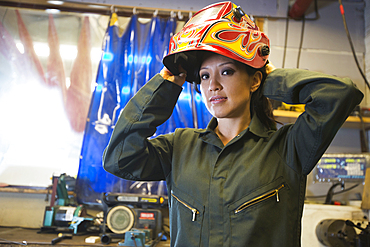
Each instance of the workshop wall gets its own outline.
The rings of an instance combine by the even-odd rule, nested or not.
[[[315,13],[313,3],[307,12],[305,23],[301,20],[289,20],[287,29],[286,19],[270,19],[264,24],[264,29],[271,41],[271,50],[270,61],[277,67],[308,69],[342,77],[348,77],[365,93],[365,97],[361,104],[363,106],[370,106],[368,94],[369,91],[356,65],[345,30],[337,1],[318,1],[319,18],[315,20],[317,13]],[[364,10],[365,2],[354,2],[343,2],[347,24],[354,46],[359,64],[363,66],[361,69],[365,72],[365,33]],[[332,143],[328,148],[327,153],[361,153],[360,134],[360,129],[354,129],[342,128],[337,134]],[[314,183],[312,172],[308,177],[307,186],[307,197],[314,196],[325,195],[332,183]],[[335,196],[335,199],[344,201],[361,199],[363,185],[360,185],[348,193],[341,195]],[[312,201],[324,201],[325,197],[319,198],[307,198]],[[345,184],[346,189],[355,184]],[[303,35],[301,30],[304,29]],[[286,54],[284,59],[284,51]]]

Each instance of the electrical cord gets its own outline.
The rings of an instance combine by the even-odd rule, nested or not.
[[[169,232],[170,226],[166,224],[163,224],[163,228],[162,228],[164,235],[169,237],[170,235],[170,230]],[[167,229],[164,228],[167,227]]]
[[[25,241],[24,240],[21,244],[21,242],[11,241],[6,239],[0,238],[0,240],[7,242],[5,243],[10,243],[15,244],[27,246],[27,242]]]
[[[365,147],[363,147],[362,152],[369,152],[369,147],[368,140],[365,127],[365,122],[364,124],[363,118],[361,112],[359,108],[359,106],[357,106],[355,111],[354,112],[355,116],[359,117],[361,124],[361,132],[363,139],[363,145],[364,143]]]
[[[357,58],[354,47],[352,41],[347,25],[345,15],[344,8],[342,4],[342,0],[338,0],[339,2],[339,6],[343,21],[344,26],[350,45],[355,61],[358,69],[366,84],[369,89],[370,89],[370,86],[368,81],[361,68],[357,59]]]
[[[339,1],[339,5],[340,11],[342,17],[343,23],[346,33],[352,52],[356,65],[359,71],[365,82],[366,86],[370,89],[370,85],[368,81],[359,64],[354,47],[352,41],[347,25],[344,8],[342,4],[342,0],[337,0]],[[363,120],[360,109],[359,111],[356,112],[356,115],[360,118],[361,124],[361,128],[363,136],[366,152],[369,152],[369,146],[367,138]]]
[[[27,227],[13,226],[0,226],[0,228],[8,228],[15,229],[17,228],[29,230],[35,230],[40,228],[31,228]],[[13,241],[1,238],[0,239],[0,240],[5,242],[8,243],[16,244],[21,245],[27,246],[27,242],[25,241],[21,242]]]
[[[297,60],[297,68],[299,68],[300,59],[303,41],[304,32],[305,26],[305,21],[308,20],[315,20],[319,19],[320,16],[318,10],[318,5],[317,0],[314,1],[315,17],[313,18],[306,18],[303,14],[302,21],[301,38],[300,43]],[[279,18],[270,17],[273,19],[286,19],[285,37],[284,50],[283,57],[282,68],[286,67],[285,66],[286,55],[287,45],[288,35],[289,21],[290,17],[288,15],[287,17]],[[289,9],[288,7],[288,11],[289,13]]]
[[[299,48],[298,51],[297,59],[297,63],[296,67],[299,68],[301,54],[302,48],[303,40],[305,29],[305,16],[303,16],[302,21],[301,35]]]
[[[349,188],[341,190],[342,191],[334,192],[333,195],[335,195],[340,194],[351,190],[355,188],[361,184],[359,183],[357,184],[356,184],[352,186]],[[328,195],[324,194],[326,195],[311,196],[306,196],[306,198],[318,198],[325,197]]]
[[[286,67],[285,66],[286,53],[287,47],[288,36],[289,22],[289,18],[287,18],[286,21],[285,36],[284,50],[283,57],[282,68]]]
[[[164,234],[163,230],[156,239],[154,239],[150,246],[153,247],[157,246],[157,245],[161,240]]]
[[[359,183],[357,184],[356,184],[350,187],[351,188],[344,189],[340,191],[334,193],[333,195],[335,195],[343,193],[351,190],[355,188],[361,184]]]
[[[0,226],[0,228],[9,228],[14,229],[18,228],[26,230],[38,230],[39,228],[28,227],[16,226]]]

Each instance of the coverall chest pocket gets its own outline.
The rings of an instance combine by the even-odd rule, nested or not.
[[[175,188],[171,189],[171,206],[170,210],[171,230],[171,246],[199,246],[200,244],[202,227],[204,208],[201,204],[185,193]]]
[[[288,191],[287,185],[284,181],[283,177],[279,177],[279,178],[269,183],[258,188],[237,201],[229,205],[230,228],[231,230],[230,246],[239,246],[241,242],[253,246],[263,246],[253,242],[257,239],[262,240],[264,235],[273,224],[276,215],[283,214],[284,210],[283,208],[286,203],[287,198],[285,193]]]

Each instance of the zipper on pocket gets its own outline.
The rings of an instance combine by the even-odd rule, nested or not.
[[[171,195],[180,203],[190,210],[192,211],[192,221],[196,221],[196,215],[199,214],[199,211],[195,208],[192,207],[188,204],[179,199],[178,197],[173,194],[173,191],[171,191]]]
[[[249,207],[267,199],[271,197],[276,195],[276,201],[279,202],[279,196],[278,194],[280,189],[284,188],[284,183],[277,188],[266,193],[262,195],[252,199],[244,203],[240,206],[234,211],[235,214],[239,213],[245,209]]]

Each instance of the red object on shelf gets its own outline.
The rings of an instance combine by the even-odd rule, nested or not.
[[[297,19],[302,17],[305,13],[311,4],[313,0],[296,0],[296,1],[292,6],[289,11],[288,15],[292,18]]]

